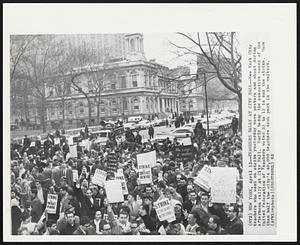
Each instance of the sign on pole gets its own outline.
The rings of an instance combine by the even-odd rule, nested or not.
[[[100,186],[104,186],[104,182],[105,182],[107,176],[107,172],[104,171],[99,169],[96,169],[92,180],[93,183]]]
[[[211,170],[212,171],[211,176],[211,194],[212,202],[217,203],[235,203],[236,201],[236,180],[237,182],[236,175],[237,171],[235,167],[212,167]]]
[[[127,182],[126,184],[125,178],[123,173],[123,169],[118,169],[117,173],[115,173],[115,178],[121,180],[122,190],[124,195],[127,195],[128,193]]]
[[[151,165],[153,161],[153,159],[149,159],[149,157],[148,155],[144,153],[145,154],[138,154],[137,157],[138,172],[139,180],[139,184],[151,184],[152,182],[152,178]],[[155,160],[156,162],[156,157]]]
[[[107,197],[109,203],[116,203],[123,202],[124,200],[123,192],[122,189],[121,180],[117,179],[115,180],[113,180],[105,181],[105,189]]]
[[[77,158],[77,153],[78,155],[77,150],[77,145],[71,145],[70,147],[69,145],[70,153],[70,157],[73,158]]]
[[[210,189],[211,183],[211,169],[208,165],[204,165],[204,166],[200,171],[196,178],[194,179],[194,183],[202,188],[207,191],[211,190]]]
[[[156,211],[158,217],[160,221],[168,220],[166,221],[171,222],[175,220],[176,220],[174,209],[170,204],[170,203],[169,199],[165,198],[163,199],[161,199],[155,202],[154,203],[154,207]]]
[[[58,199],[58,195],[54,194],[48,194],[47,197],[47,203],[46,207],[47,213],[52,214],[56,214],[57,205]]]

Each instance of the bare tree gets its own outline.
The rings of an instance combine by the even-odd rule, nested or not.
[[[182,52],[181,55],[186,54],[193,54],[197,56],[199,60],[198,61],[199,73],[215,74],[222,85],[233,93],[237,95],[239,112],[239,129],[242,130],[242,99],[241,76],[241,56],[238,50],[238,41],[234,32],[227,33],[219,32],[208,32],[204,34],[204,39],[199,32],[193,34],[178,32],[177,34],[181,36],[191,44],[191,46],[183,45],[172,43],[176,48]]]

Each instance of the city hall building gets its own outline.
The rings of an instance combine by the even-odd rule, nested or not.
[[[108,60],[100,64],[76,68],[71,72],[62,76],[56,76],[49,78],[49,85],[46,90],[47,98],[47,124],[53,127],[64,124],[64,127],[79,126],[89,122],[89,110],[91,117],[91,124],[98,124],[98,119],[105,120],[110,120],[125,119],[131,116],[142,116],[146,119],[156,116],[161,117],[165,117],[180,113],[180,109],[178,89],[178,81],[174,77],[172,70],[164,66],[160,65],[153,60],[147,61],[145,57],[142,34],[137,33],[133,34],[128,34],[124,36],[126,54],[124,58],[117,58]],[[76,86],[69,81],[74,78]]]

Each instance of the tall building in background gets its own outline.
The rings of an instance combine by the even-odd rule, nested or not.
[[[121,33],[117,33],[113,34],[67,34],[57,35],[57,40],[65,40],[67,46],[81,47],[86,45],[95,51],[99,59],[98,62],[103,62],[105,58],[126,58],[126,48],[125,35],[127,34]]]

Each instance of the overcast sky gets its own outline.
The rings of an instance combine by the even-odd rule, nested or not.
[[[186,42],[183,38],[174,33],[156,33],[158,34],[143,33],[144,37],[144,46],[145,54],[147,59],[156,59],[157,62],[168,67],[173,68],[179,65],[187,65],[191,67],[192,73],[195,68],[195,62],[196,56],[192,55],[182,57],[178,57],[175,52],[176,52],[176,47],[175,47],[169,43],[171,42],[182,45],[190,45],[190,43]]]

